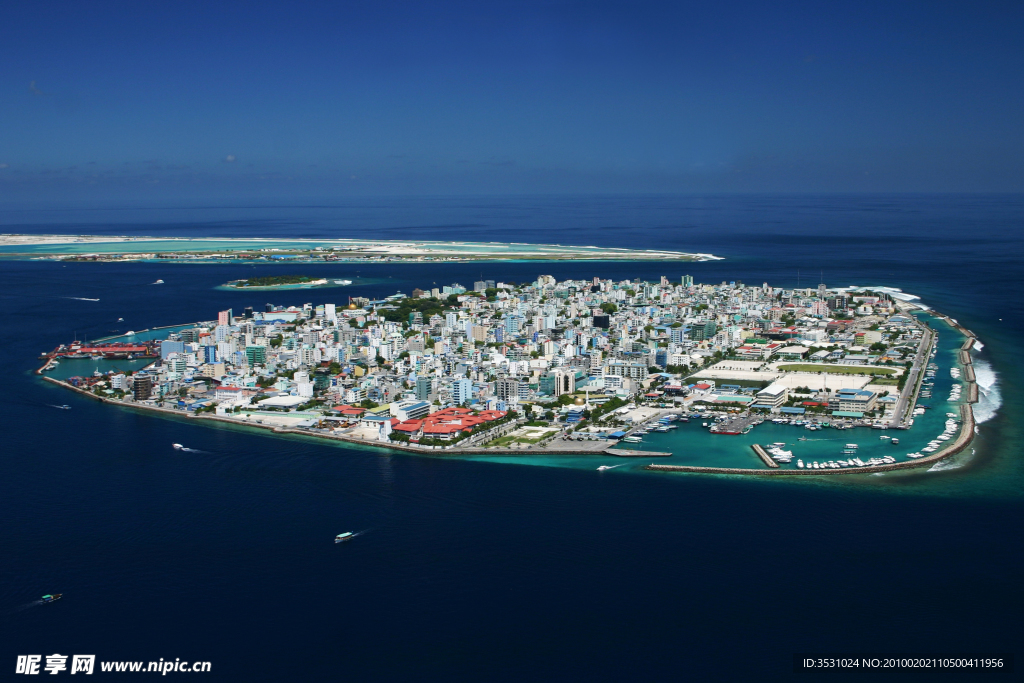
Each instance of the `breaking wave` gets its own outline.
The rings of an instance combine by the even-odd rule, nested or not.
[[[991,419],[995,416],[1002,404],[1002,399],[997,374],[987,360],[974,359],[973,364],[979,392],[979,401],[974,408],[975,422],[979,424]]]
[[[961,468],[968,464],[973,457],[975,449],[971,448],[960,452],[937,462],[926,471],[932,472],[936,472],[953,470]]]

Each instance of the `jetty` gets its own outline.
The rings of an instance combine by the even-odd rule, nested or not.
[[[778,468],[780,465],[771,458],[761,445],[755,444],[751,446],[754,451],[769,468]]]

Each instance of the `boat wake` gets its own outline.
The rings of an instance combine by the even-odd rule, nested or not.
[[[24,604],[9,610],[6,614],[10,615],[14,614],[19,613],[28,609],[44,604],[43,600],[34,600],[34,601]]]
[[[73,300],[88,301],[97,302],[101,300],[98,298],[73,297],[72,297],[62,297],[64,298]]]
[[[997,374],[987,360],[974,359],[974,367],[979,393],[979,401],[974,408],[975,421],[979,424],[989,420],[995,416],[1002,404],[1002,398]]]

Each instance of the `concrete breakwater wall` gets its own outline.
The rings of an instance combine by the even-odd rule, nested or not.
[[[771,458],[759,444],[755,444],[751,446],[755,452],[768,467],[773,468],[778,468],[780,465]]]
[[[666,465],[651,464],[643,468],[652,471],[701,473],[706,474],[756,475],[763,476],[805,476],[863,474],[917,468],[934,463],[964,450],[973,439],[975,427],[972,407],[966,403],[960,406],[963,422],[960,432],[956,440],[940,451],[919,459],[890,464],[840,469],[752,469]]]

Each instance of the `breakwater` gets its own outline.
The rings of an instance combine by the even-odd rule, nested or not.
[[[759,444],[755,444],[751,446],[755,452],[769,468],[778,468],[779,464],[770,458],[770,457]]]

